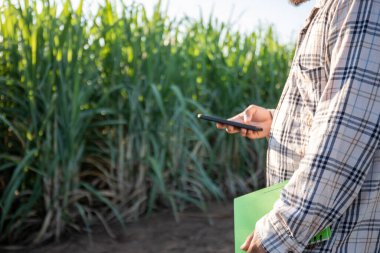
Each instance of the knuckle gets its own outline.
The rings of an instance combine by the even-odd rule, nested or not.
[[[255,105],[249,105],[247,109],[248,110],[250,111],[251,110],[255,108]]]

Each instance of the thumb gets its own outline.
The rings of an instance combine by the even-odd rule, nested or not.
[[[249,248],[251,242],[253,238],[253,233],[251,234],[246,238],[245,242],[241,245],[240,249],[245,250],[243,251],[247,251]]]
[[[243,114],[243,119],[245,123],[251,122],[254,114],[256,110],[255,109],[255,108],[251,106],[245,110]]]
[[[248,112],[249,111],[244,111],[243,118],[244,123],[247,123],[251,121],[252,117]]]

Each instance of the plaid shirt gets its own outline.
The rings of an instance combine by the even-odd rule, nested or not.
[[[272,185],[286,179],[290,179],[281,196],[270,213],[256,223],[256,230],[264,248],[271,253],[329,252],[350,253],[380,253],[380,149],[379,145],[380,131],[380,0],[318,0],[300,34],[296,52],[288,78],[278,105],[274,112],[269,141],[267,168],[267,184]],[[332,235],[330,239],[311,248],[306,244],[318,232],[328,226],[332,227]]]

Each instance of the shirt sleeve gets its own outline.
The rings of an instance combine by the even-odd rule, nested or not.
[[[379,21],[380,11],[380,0],[341,0],[338,4],[331,22],[328,38],[328,53],[331,57],[327,82],[317,108],[310,131],[310,138],[303,157],[298,168],[289,181],[272,211],[257,222],[256,230],[263,245],[268,252],[291,252],[298,253],[303,252],[309,241],[315,234],[338,220],[357,197],[373,161],[374,154],[379,145],[380,133],[379,115],[380,111],[380,94],[379,90],[380,82],[380,25]]]

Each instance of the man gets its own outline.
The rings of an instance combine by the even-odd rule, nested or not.
[[[255,230],[248,238],[241,248],[249,253],[263,252],[288,253],[313,252],[376,253],[380,252],[380,90],[380,0],[317,0],[314,8],[300,33],[296,51],[290,72],[278,105],[272,116],[272,111],[253,105],[231,119],[262,127],[264,132],[253,132],[218,124],[218,128],[226,128],[228,133],[237,133],[253,139],[268,137],[267,170],[267,184],[271,185],[289,179],[288,183],[272,211],[257,222]],[[331,227],[332,235],[330,239],[312,247],[308,246],[309,239],[327,226]],[[305,1],[292,1],[297,5]]]

